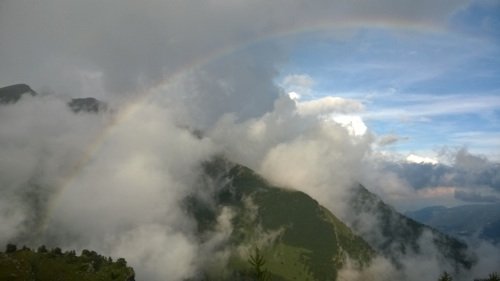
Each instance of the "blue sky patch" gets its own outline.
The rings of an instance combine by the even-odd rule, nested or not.
[[[313,99],[329,96],[336,96],[359,100],[366,106],[362,115],[372,132],[379,136],[390,134],[401,136],[403,141],[393,144],[391,149],[403,152],[420,151],[435,151],[444,146],[458,147],[465,146],[477,153],[487,154],[490,158],[499,160],[500,142],[500,54],[499,28],[494,28],[500,23],[500,3],[491,1],[477,1],[452,16],[446,30],[387,28],[359,29],[341,37],[317,32],[303,35],[290,51],[290,62],[281,69],[281,79],[291,74],[308,76],[315,82],[306,93],[299,93],[303,99]]]

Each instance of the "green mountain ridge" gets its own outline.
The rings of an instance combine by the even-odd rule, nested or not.
[[[336,280],[339,271],[348,259],[360,267],[366,266],[376,254],[367,243],[353,232],[329,211],[303,192],[285,189],[270,185],[267,181],[248,168],[238,165],[233,165],[220,159],[206,164],[207,180],[220,185],[216,198],[216,207],[212,208],[206,205],[195,197],[188,199],[188,209],[198,221],[200,233],[212,229],[215,225],[217,213],[223,208],[230,208],[234,214],[232,219],[233,229],[229,242],[233,250],[229,263],[229,273],[226,278],[237,280],[244,277],[244,272],[249,271],[247,259],[255,247],[260,247],[266,261],[266,268],[269,272],[272,280]],[[246,255],[242,255],[236,250],[244,248]]]

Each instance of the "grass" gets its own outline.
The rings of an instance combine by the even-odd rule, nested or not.
[[[267,181],[246,167],[235,165],[228,167],[227,163],[214,162],[209,168],[209,176],[221,178],[221,174],[231,181],[221,181],[225,186],[221,188],[217,200],[218,206],[228,206],[235,210],[235,216],[233,222],[232,244],[236,247],[246,245],[249,250],[253,247],[259,246],[266,261],[265,267],[271,275],[271,280],[336,280],[337,272],[342,266],[348,257],[362,265],[367,264],[375,254],[368,244],[356,235],[330,212],[305,193],[281,188],[270,185]],[[248,255],[239,256],[236,252],[230,260],[229,267],[235,271],[244,272],[249,270],[249,265],[247,261]],[[272,233],[278,234],[272,242],[262,244],[262,239]],[[205,226],[207,216],[197,215]],[[249,207],[245,202],[250,201],[255,208]]]

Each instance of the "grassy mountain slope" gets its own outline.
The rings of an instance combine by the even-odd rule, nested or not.
[[[230,267],[236,272],[243,272],[248,269],[247,259],[254,247],[260,247],[266,260],[266,267],[269,271],[273,280],[335,280],[338,272],[348,258],[361,266],[367,264],[375,253],[366,242],[356,235],[343,223],[309,196],[301,192],[282,189],[271,185],[262,178],[246,167],[231,164],[219,159],[206,165],[208,180],[218,186],[217,207],[211,209],[205,206],[198,200],[192,197],[188,207],[199,221],[200,231],[204,231],[213,227],[217,210],[223,207],[230,207],[234,213],[232,222],[234,228],[230,239],[233,249],[241,249],[240,253],[235,250],[230,261]]]
[[[26,248],[20,250],[10,251],[0,254],[0,280],[19,281],[33,280],[42,281],[64,280],[67,281],[75,280],[84,281],[134,281],[134,272],[132,268],[126,266],[125,260],[119,258],[115,263],[109,258],[103,257],[92,251],[88,251],[84,250],[81,256],[77,256],[74,251],[62,253],[58,248],[48,251],[40,250],[36,252]]]

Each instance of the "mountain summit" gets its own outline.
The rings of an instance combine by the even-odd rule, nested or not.
[[[104,102],[92,97],[88,97],[84,98],[74,98],[66,104],[74,113],[97,113],[108,110],[108,105]],[[14,104],[18,102],[24,95],[28,94],[32,96],[36,96],[39,94],[33,90],[29,85],[25,84],[16,84],[0,88],[0,104]]]
[[[353,233],[346,225],[325,208],[305,193],[273,186],[249,168],[219,159],[205,164],[206,176],[205,183],[215,183],[217,189],[215,201],[215,206],[204,204],[202,199],[192,196],[187,203],[188,209],[197,220],[200,233],[210,231],[215,226],[216,218],[223,208],[229,208],[233,215],[231,222],[233,228],[229,241],[232,252],[229,264],[231,279],[240,277],[248,268],[247,260],[253,249],[260,248],[266,261],[266,267],[273,280],[336,280],[338,272],[348,261],[360,267],[366,266],[375,255],[375,251],[361,238]]]
[[[0,104],[4,104],[15,103],[20,100],[23,95],[25,94],[29,94],[32,96],[38,95],[37,94],[31,87],[26,84],[15,84],[13,85],[12,85],[0,88]]]

